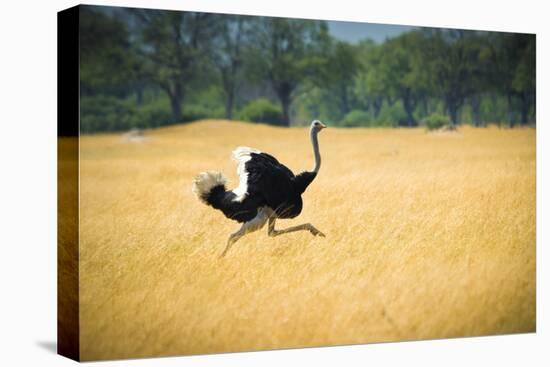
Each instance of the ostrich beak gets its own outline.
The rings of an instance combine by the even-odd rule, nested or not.
[[[321,129],[323,129],[327,127],[325,124],[321,123],[320,122],[321,126]]]

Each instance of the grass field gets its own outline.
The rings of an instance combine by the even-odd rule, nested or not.
[[[288,129],[220,121],[206,121],[147,132],[142,142],[130,142],[118,135],[84,136],[81,141],[80,299],[81,351],[84,360],[219,352],[527,332],[535,331],[535,129],[461,128],[457,133],[427,133],[421,129],[326,129],[319,135],[323,163],[319,175],[303,196],[305,209],[297,219],[277,221],[279,228],[310,221],[326,235],[326,239],[301,232],[268,238],[267,229],[248,235],[236,243],[225,258],[219,258],[229,234],[240,226],[224,217],[222,213],[200,203],[191,192],[192,179],[199,171],[222,170],[234,188],[237,182],[235,163],[230,160],[230,152],[239,144],[270,152],[295,172],[312,167],[313,157],[306,129]]]

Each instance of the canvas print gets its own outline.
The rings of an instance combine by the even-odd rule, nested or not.
[[[64,356],[84,361],[266,350],[536,332],[536,110],[536,35],[480,30],[468,30],[85,5],[59,12],[58,151],[58,352]]]

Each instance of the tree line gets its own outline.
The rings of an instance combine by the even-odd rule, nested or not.
[[[367,39],[355,45],[332,37],[325,21],[158,10],[82,6],[80,17],[80,55],[81,129],[86,132],[125,130],[134,127],[145,128],[205,118],[221,118],[270,123],[285,126],[304,124],[316,117],[341,126],[417,126],[434,113],[447,116],[451,124],[469,123],[480,127],[488,123],[523,124],[535,124],[535,36],[526,34],[425,28],[414,29],[379,44]]]

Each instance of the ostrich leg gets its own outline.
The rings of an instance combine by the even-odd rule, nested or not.
[[[226,246],[220,257],[224,257],[234,243],[238,241],[242,237],[246,234],[256,231],[260,229],[264,226],[268,219],[269,215],[267,211],[263,208],[258,211],[258,215],[251,220],[247,222],[243,223],[240,229],[230,235],[227,242]]]
[[[274,237],[283,234],[288,233],[305,230],[309,230],[312,235],[317,236],[326,237],[323,233],[314,227],[311,223],[307,223],[291,227],[285,229],[277,230],[275,228],[275,217],[271,216],[269,219],[268,228],[268,235]]]

